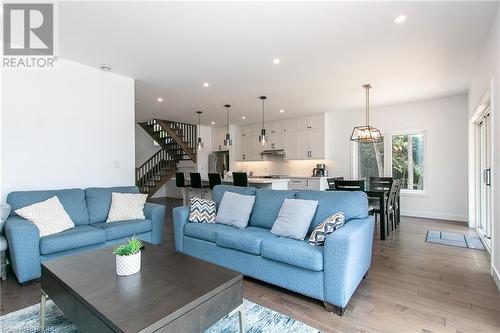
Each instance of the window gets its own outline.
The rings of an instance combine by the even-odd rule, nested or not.
[[[358,175],[360,179],[369,179],[369,177],[384,177],[384,143],[383,142],[379,143],[358,143],[358,165],[359,171]]]
[[[425,144],[425,133],[421,132],[412,132],[414,133],[394,134],[385,134],[383,143],[361,143],[357,144],[357,160],[356,158],[357,175],[359,179],[369,179],[369,177],[379,177],[388,176],[402,180],[402,189],[409,191],[424,191],[424,186],[425,172],[424,168]],[[386,152],[392,152],[388,155]]]
[[[416,134],[394,135],[392,137],[392,176],[393,178],[402,180],[402,189],[411,190],[423,190],[424,166],[424,134]]]

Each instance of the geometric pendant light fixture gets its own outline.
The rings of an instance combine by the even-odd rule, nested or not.
[[[232,106],[228,104],[224,105],[224,106],[226,109],[226,120],[227,130],[223,144],[225,145],[223,146],[231,146],[232,144],[232,142],[229,131],[229,108]]]
[[[369,83],[362,86],[366,92],[366,124],[362,126],[358,126],[353,129],[350,140],[351,141],[363,143],[378,143],[384,141],[381,132],[376,127],[370,126],[369,121],[369,89],[373,87]]]
[[[268,98],[265,96],[261,96],[258,98],[262,100],[262,123],[261,134],[260,134],[258,139],[262,146],[265,146],[267,138],[266,137],[266,133],[264,120],[265,108],[265,100]]]
[[[200,135],[199,131],[201,127],[201,117],[202,111],[196,111],[196,112],[198,115],[198,132],[197,145],[197,149],[200,150],[204,148],[204,144]]]

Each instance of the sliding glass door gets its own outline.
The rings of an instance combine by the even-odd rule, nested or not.
[[[487,110],[485,114],[477,123],[477,127],[476,146],[478,154],[477,158],[478,166],[476,169],[479,182],[478,194],[476,197],[478,201],[477,218],[477,230],[489,248],[491,245],[492,204],[491,173],[492,148],[491,141],[491,129],[492,125],[489,110]]]

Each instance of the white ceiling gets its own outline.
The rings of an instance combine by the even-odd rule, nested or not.
[[[138,121],[153,117],[190,122],[196,122],[195,110],[203,110],[203,124],[215,121],[218,126],[225,122],[224,103],[232,104],[231,123],[260,122],[260,95],[268,95],[267,118],[274,119],[335,110],[357,110],[364,107],[363,83],[372,82],[372,105],[384,105],[466,92],[480,47],[485,41],[498,3],[493,2],[193,2],[65,2],[60,5],[60,45],[62,57],[93,66],[105,63],[111,65],[113,72],[136,78],[136,112]],[[394,18],[401,14],[407,15],[407,21],[399,25],[394,23]],[[272,61],[277,56],[282,62],[274,66]],[[209,88],[202,87],[203,82],[210,82]],[[156,102],[157,96],[165,100],[161,103]],[[278,109],[286,109],[281,115]],[[240,120],[244,114],[248,120]]]

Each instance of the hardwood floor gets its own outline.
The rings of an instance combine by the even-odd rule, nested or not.
[[[488,256],[487,252],[433,244],[425,243],[425,232],[430,229],[474,234],[462,223],[403,217],[399,229],[385,241],[379,241],[375,231],[372,265],[367,277],[363,280],[349,303],[346,314],[342,317],[326,312],[321,302],[288,291],[250,278],[244,279],[244,297],[254,302],[288,315],[325,332],[500,332],[500,294],[489,272]],[[0,312],[4,314],[37,303],[39,299],[39,283],[23,286],[18,285],[10,271],[8,279],[1,282],[1,303]],[[181,204],[179,199],[151,199],[167,206],[165,237],[165,246],[173,247],[173,236],[171,218],[171,208]]]

